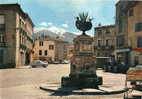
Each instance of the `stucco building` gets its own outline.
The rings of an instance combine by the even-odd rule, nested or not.
[[[103,64],[105,65],[114,54],[113,51],[114,53],[115,47],[115,42],[116,44],[115,40],[116,42],[115,38],[116,36],[115,32],[116,34],[115,29],[115,25],[107,25],[103,26],[99,25],[101,26],[95,27],[94,45],[94,55],[96,58],[96,63],[100,65],[104,65]]]
[[[28,15],[28,14],[24,12],[21,8],[19,4],[0,4],[0,66],[1,68],[12,67],[16,67],[25,65],[30,63],[32,54],[33,42],[32,38],[33,30],[34,25],[31,19]]]
[[[42,60],[50,62],[59,61],[61,62],[62,61],[66,59],[67,59],[67,50],[68,42],[65,40],[61,38],[53,38],[50,37],[46,38],[42,38],[35,40],[34,47],[33,52],[34,50],[33,56],[33,60]]]
[[[142,60],[142,54],[141,56],[142,50],[142,19],[141,14],[142,6],[142,2],[140,1],[122,1],[120,0],[116,5],[116,38],[117,39],[116,48],[115,55],[116,53],[116,59],[123,62],[128,65],[132,65],[141,64]]]
[[[128,45],[131,46],[131,51],[130,56],[131,60],[130,64],[134,65],[138,64],[142,64],[142,17],[141,13],[142,9],[142,3],[141,1],[137,2],[139,1],[136,2],[136,1],[132,3],[128,9],[127,13],[128,17]]]

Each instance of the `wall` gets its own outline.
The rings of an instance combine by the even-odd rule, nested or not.
[[[16,34],[15,26],[16,22],[15,24],[15,11],[11,10],[2,10],[1,8],[0,13],[0,14],[4,14],[5,16],[5,23],[6,27],[5,25],[6,30],[5,34],[6,33],[5,37],[6,43],[6,47],[4,48],[5,47],[0,47],[0,49],[4,49],[4,64],[7,65],[8,65],[8,67],[14,66],[15,64],[15,55],[16,43],[15,32]]]

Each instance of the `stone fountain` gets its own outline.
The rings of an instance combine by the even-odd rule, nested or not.
[[[74,53],[72,59],[71,57],[70,73],[68,77],[62,77],[61,83],[62,85],[62,87],[70,87],[75,86],[81,88],[94,88],[98,89],[98,85],[102,85],[102,77],[98,77],[96,74],[95,59],[93,56],[93,52],[92,47],[93,38],[86,34],[85,35],[85,31],[90,30],[92,26],[91,19],[92,21],[92,19],[88,17],[88,14],[82,13],[83,14],[79,14],[79,18],[78,16],[76,22],[76,26],[79,30],[83,31],[83,33],[75,38],[73,42],[74,42]]]

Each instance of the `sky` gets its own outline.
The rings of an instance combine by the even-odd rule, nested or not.
[[[116,4],[118,0],[0,0],[0,3],[19,3],[24,11],[27,12],[33,21],[35,25],[35,31],[40,31],[38,30],[46,29],[57,32],[64,32],[66,31],[78,34],[81,34],[81,31],[77,30],[75,26],[75,17],[78,16],[79,13],[84,12],[88,12],[90,17],[93,17],[93,22],[92,20],[93,26],[92,28],[89,32],[88,30],[88,34],[94,34],[94,27],[98,26],[99,23],[101,23],[101,25],[107,25],[114,24],[115,22],[115,4]]]

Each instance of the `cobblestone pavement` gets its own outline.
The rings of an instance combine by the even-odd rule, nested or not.
[[[29,68],[23,69],[1,69],[0,72],[0,99],[123,99],[123,94],[115,95],[100,96],[92,95],[77,95],[59,96],[51,96],[51,93],[38,89],[41,84],[51,83],[54,84],[60,84],[60,80],[62,76],[67,76],[69,73],[69,64],[52,64],[45,68],[33,68],[27,69]],[[103,86],[107,86],[108,87],[113,85],[119,88],[124,86],[125,76],[124,74],[118,74],[106,73],[101,71],[97,71],[98,75],[103,76],[104,83]]]

